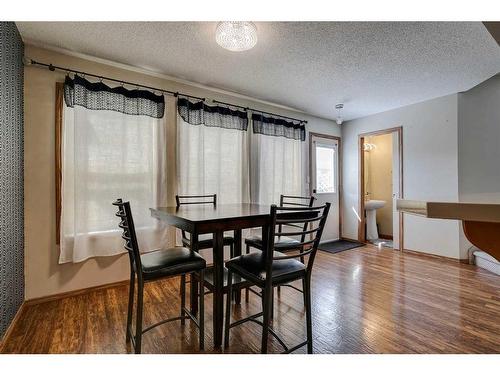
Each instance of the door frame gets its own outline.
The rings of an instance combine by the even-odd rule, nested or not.
[[[365,194],[364,183],[364,171],[365,167],[364,158],[364,139],[369,136],[373,136],[396,133],[398,138],[399,180],[399,194],[398,199],[403,199],[404,195],[403,172],[403,127],[401,126],[385,129],[364,133],[358,134],[358,151],[359,167],[358,182],[359,200],[358,204],[360,220],[358,226],[358,241],[366,243],[366,238],[365,227],[366,221],[364,211],[364,198]],[[402,212],[399,212],[399,251],[403,251],[404,247],[404,217]]]
[[[313,184],[312,155],[313,150],[312,143],[312,139],[314,136],[323,138],[330,139],[337,141],[338,145],[338,153],[337,157],[338,163],[338,188],[339,210],[339,239],[343,239],[342,232],[342,212],[343,207],[342,196],[342,144],[340,136],[336,136],[313,132],[309,132],[309,183],[309,192],[312,197],[313,193]]]

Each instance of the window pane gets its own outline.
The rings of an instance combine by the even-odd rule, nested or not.
[[[335,151],[332,147],[316,145],[316,193],[335,193],[334,174],[334,165]]]

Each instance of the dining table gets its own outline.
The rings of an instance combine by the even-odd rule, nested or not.
[[[242,229],[262,227],[262,234],[268,233],[270,218],[270,206],[250,203],[238,203],[236,204],[215,204],[189,205],[166,207],[156,207],[150,208],[152,217],[172,226],[190,233],[190,240],[191,250],[198,251],[199,236],[205,234],[213,234],[213,250],[213,330],[214,346],[217,347],[222,345],[223,323],[224,289],[226,285],[224,262],[224,232],[232,231],[234,235],[234,256],[241,256],[242,238]],[[198,288],[197,280],[192,277],[190,287],[190,297],[191,313],[196,314],[198,309],[196,296]],[[267,242],[266,236],[263,236],[263,245]],[[242,296],[238,295],[236,299],[237,304]]]

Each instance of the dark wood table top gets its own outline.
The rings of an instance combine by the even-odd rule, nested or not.
[[[186,205],[179,207],[162,207],[150,208],[152,216],[169,224],[191,232],[196,225],[196,231],[199,233],[209,232],[218,229],[237,229],[248,228],[265,224],[270,215],[270,206],[248,203],[239,203],[237,204],[218,204],[214,207],[212,204],[198,205]]]
[[[240,203],[238,204],[218,204],[214,206],[210,204],[200,205],[186,205],[179,207],[158,207],[150,209],[153,215],[161,217],[175,216],[191,222],[225,220],[244,217],[269,216],[270,212],[270,206],[250,203]]]

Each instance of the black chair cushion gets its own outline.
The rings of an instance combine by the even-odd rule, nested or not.
[[[141,260],[144,278],[148,280],[162,277],[179,275],[180,274],[198,271],[206,267],[206,261],[201,255],[186,248],[182,247],[176,247],[174,248],[164,249],[148,253],[141,255]]]
[[[275,244],[275,248],[281,251],[291,250],[292,249],[296,249],[295,245],[301,241],[290,237],[283,236],[279,236],[281,237],[276,237]],[[252,236],[245,239],[245,244],[261,250],[263,246],[262,243],[262,236]]]
[[[209,267],[205,271],[205,287],[212,291],[213,291],[215,286],[215,282],[214,267]],[[234,274],[232,282],[232,287],[235,289],[240,289],[254,285],[245,279],[241,276],[237,274]],[[224,289],[224,293],[227,293],[228,275],[228,271],[225,267],[223,268],[224,276],[223,274]]]
[[[206,249],[213,248],[214,244],[214,242],[212,238],[208,238],[210,239],[206,239],[200,240],[198,242],[198,248],[201,249]],[[229,236],[224,236],[223,240],[224,246],[228,246],[234,244],[234,238]],[[191,242],[189,238],[183,238],[182,240],[183,246],[190,247]]]
[[[232,259],[226,262],[226,268],[242,276],[246,279],[251,281],[258,285],[264,284],[266,279],[265,264],[265,252],[253,252],[255,253],[246,254]],[[287,283],[301,278],[305,275],[306,267],[302,262],[292,258],[293,259],[273,260],[272,277],[273,284],[278,284]],[[285,255],[279,252],[274,252],[274,257],[284,256]]]

